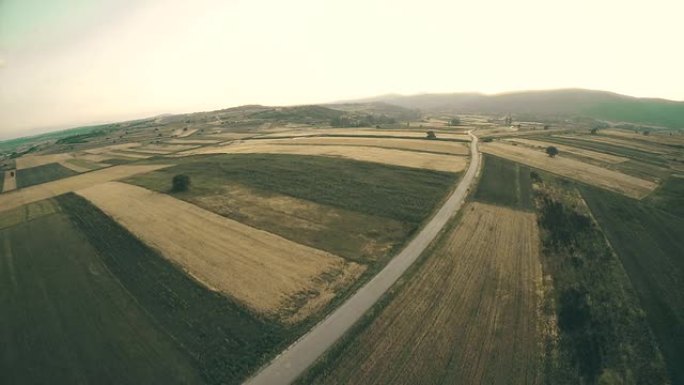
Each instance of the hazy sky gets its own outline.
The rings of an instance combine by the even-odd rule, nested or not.
[[[186,112],[249,104],[293,104],[321,102],[394,93],[481,91],[489,93],[514,90],[577,87],[608,90],[626,94],[684,100],[684,3],[680,0],[474,0],[470,1],[334,0],[0,0],[0,138],[32,129],[125,119],[169,112]]]

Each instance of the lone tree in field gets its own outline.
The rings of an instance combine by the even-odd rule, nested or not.
[[[435,132],[433,131],[427,131],[427,135],[426,138],[429,139],[435,139],[437,138]]]
[[[592,128],[591,127],[590,134],[595,135],[597,134],[598,128],[596,127]]]
[[[172,191],[175,192],[180,192],[187,191],[189,188],[191,183],[190,178],[189,176],[182,174],[178,174],[180,175],[175,175],[172,180]]]
[[[450,119],[448,123],[448,126],[456,126],[460,125],[461,121],[459,117],[455,117],[451,119]]]
[[[559,152],[559,150],[554,146],[548,146],[545,151],[550,157],[555,157]]]

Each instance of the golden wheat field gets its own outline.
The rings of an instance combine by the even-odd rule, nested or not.
[[[337,293],[355,281],[366,268],[362,265],[350,262],[332,254],[293,242],[268,232],[256,229],[172,197],[135,186],[111,181],[76,192],[90,201],[150,246],[160,251],[166,258],[182,267],[187,273],[208,287],[231,296],[254,311],[287,323],[296,323],[321,309],[331,301]]]
[[[360,334],[355,337],[326,372],[313,382],[319,384],[534,384],[538,382],[540,329],[538,316],[542,273],[539,257],[540,249],[539,232],[534,214],[486,204],[472,203],[465,207],[461,221],[452,231],[446,234],[439,245],[389,303]]]

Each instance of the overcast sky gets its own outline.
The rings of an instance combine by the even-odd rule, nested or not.
[[[280,105],[321,102],[394,93],[479,91],[489,93],[515,90],[575,87],[607,90],[632,95],[684,100],[684,4],[681,0],[476,0],[466,1],[338,0],[0,0],[0,139],[34,129],[119,120],[160,114],[215,109],[250,103]]]

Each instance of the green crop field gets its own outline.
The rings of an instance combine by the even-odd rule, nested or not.
[[[483,171],[474,196],[475,199],[483,202],[501,205],[524,210],[531,210],[533,206],[531,190],[531,173],[530,168],[520,164],[490,155],[485,155]]]
[[[170,193],[171,178],[180,173],[191,177],[190,191],[172,193],[175,197],[183,199],[217,213],[310,246],[329,251],[350,259],[365,262],[386,258],[411,235],[446,195],[458,178],[457,174],[407,168],[337,158],[291,155],[261,154],[207,156],[191,158],[176,166],[131,178],[126,181],[157,191]],[[288,202],[284,204],[302,206],[295,213],[284,212],[282,197],[297,199],[296,203]],[[240,196],[234,190],[247,191]]]
[[[0,371],[5,384],[65,384],[80,383],[125,384],[158,383],[180,384],[197,381],[199,372],[190,366],[185,354],[154,321],[121,284],[88,241],[63,213],[55,213],[54,206],[47,201],[21,208],[11,215],[2,214],[2,219],[12,217],[14,223],[3,223],[10,226],[0,229],[0,333],[3,337],[0,346]],[[114,237],[112,245],[117,245]]]
[[[645,201],[637,201],[605,191],[586,187],[581,190],[592,211],[621,260],[638,294],[652,329],[658,340],[661,350],[665,357],[673,384],[684,383],[684,333],[684,217],[682,213],[682,189],[684,184],[680,178],[672,178]]]
[[[44,165],[25,169],[17,170],[17,188],[24,188],[33,185],[40,184],[67,177],[72,176],[78,173],[56,163],[53,163]]]

